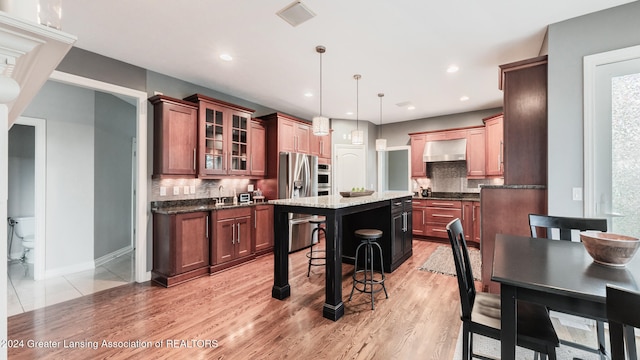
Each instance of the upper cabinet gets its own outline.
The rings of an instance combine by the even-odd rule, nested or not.
[[[310,149],[311,127],[309,124],[301,123],[294,119],[289,119],[282,114],[279,114],[277,122],[278,132],[278,143],[281,152],[294,152],[310,154]]]
[[[154,107],[154,163],[153,178],[178,177],[196,177],[197,120],[198,108],[196,104],[162,95],[157,95],[148,99]]]
[[[467,147],[466,152],[467,174],[468,178],[485,178],[485,127],[480,127],[478,128],[472,128],[467,130]]]
[[[500,86],[504,93],[504,185],[547,185],[547,55],[500,66],[501,73]]]
[[[198,104],[198,161],[198,178],[217,178],[227,175],[250,175],[251,133],[250,129],[251,116],[254,110],[235,105],[199,94],[195,94],[184,99]]]
[[[503,176],[503,114],[499,114],[483,119],[485,126],[486,152],[485,171],[487,176]]]
[[[321,164],[329,164],[331,161],[331,132],[327,135],[323,136],[316,136],[311,133],[310,142],[310,154],[313,155],[318,156],[318,162]]]
[[[249,169],[250,167],[250,175],[257,177],[264,177],[266,173],[266,129],[261,120],[252,120],[250,124],[251,130],[250,162]]]
[[[424,134],[410,134],[411,150],[411,177],[426,177],[426,165],[423,160],[423,154],[427,135],[423,133]]]

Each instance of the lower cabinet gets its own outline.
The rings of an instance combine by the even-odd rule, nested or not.
[[[268,205],[257,205],[253,207],[253,217],[254,221],[253,228],[253,242],[255,245],[255,251],[256,255],[259,255],[273,251],[274,243],[274,223],[273,218],[274,214],[273,209],[273,205]]]
[[[446,229],[446,225],[452,220],[456,218],[460,218],[462,223],[465,236],[465,240],[476,245],[480,244],[480,201],[472,201],[421,199],[413,199],[413,213],[412,217],[413,231],[413,235],[433,238],[448,239],[448,235]]]
[[[413,235],[420,236],[426,236],[426,215],[427,211],[426,204],[426,200],[414,199],[412,201],[412,231]]]
[[[413,211],[411,198],[393,199],[391,205],[391,232],[392,236],[391,241],[391,258],[390,271],[394,270],[403,262],[412,255],[412,215]]]
[[[152,280],[166,287],[172,286],[209,273],[209,255],[210,245],[209,212],[191,212],[178,214],[154,214],[153,219],[154,234],[153,243],[153,259]]]
[[[168,287],[233,266],[253,259],[257,256],[273,251],[274,243],[273,218],[273,205],[264,204],[227,209],[218,209],[211,211],[200,211],[172,214],[157,212],[153,213],[153,258],[152,281],[164,286]]]
[[[210,257],[212,261],[211,268],[212,272],[220,269],[238,264],[246,260],[246,257],[252,256],[252,232],[253,224],[251,220],[253,210],[249,207],[222,210],[217,210],[213,212],[213,239]]]
[[[462,219],[461,201],[457,200],[426,200],[427,210],[427,215],[425,223],[426,228],[425,235],[431,237],[448,239],[448,235],[446,229],[446,225],[452,220],[458,218]]]

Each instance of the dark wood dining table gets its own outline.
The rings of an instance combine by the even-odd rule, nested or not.
[[[638,291],[640,282],[640,256],[636,255],[625,267],[615,267],[598,264],[593,261],[581,242],[574,242],[498,234],[495,240],[492,280],[500,283],[501,301],[501,359],[506,360],[515,359],[516,327],[516,315],[517,299],[541,304],[555,310],[584,317],[606,321],[606,285],[611,284]]]

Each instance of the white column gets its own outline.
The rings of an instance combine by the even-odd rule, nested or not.
[[[8,334],[7,327],[7,255],[6,237],[7,231],[7,220],[8,186],[8,108],[3,102],[0,105],[0,233],[5,239],[0,247],[0,339],[7,339]],[[0,359],[7,359],[7,348],[4,347],[0,349]]]

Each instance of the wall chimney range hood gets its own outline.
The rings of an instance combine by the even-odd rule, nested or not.
[[[423,161],[426,162],[462,161],[466,161],[466,139],[454,139],[450,140],[446,140],[430,141],[426,142],[423,154]]]

